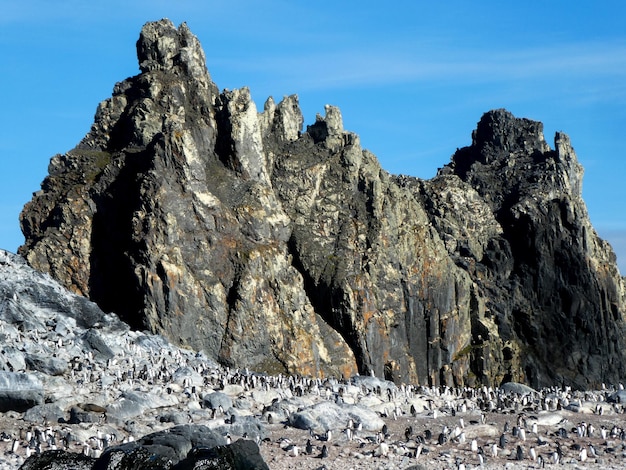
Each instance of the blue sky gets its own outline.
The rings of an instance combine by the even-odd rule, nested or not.
[[[0,46],[2,53],[0,80],[0,247],[14,252],[23,241],[17,215],[46,175],[49,159],[74,147],[89,129],[98,103],[110,96],[115,83],[138,73],[135,46],[142,24],[168,16],[177,25],[185,20],[204,47],[210,74],[220,89],[249,86],[259,109],[270,94],[278,101],[285,95],[298,93],[306,124],[311,124],[327,103],[341,108],[345,128],[360,135],[362,145],[376,154],[385,170],[430,179],[457,148],[471,143],[471,133],[484,111],[504,107],[517,116],[543,121],[546,139],[552,147],[555,131],[567,132],[585,170],[583,185],[584,197],[595,229],[616,249],[621,272],[626,275],[626,162],[623,143],[626,127],[626,5],[622,0],[586,2],[558,1],[397,1],[392,3],[364,0],[302,2],[294,0],[235,1],[168,1],[0,0]]]

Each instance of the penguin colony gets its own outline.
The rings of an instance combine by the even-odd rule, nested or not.
[[[516,393],[485,387],[479,389],[396,385],[373,377],[363,380],[316,379],[283,375],[273,376],[220,367],[200,355],[173,347],[150,351],[129,341],[127,355],[100,362],[90,354],[74,358],[66,379],[75,388],[76,396],[93,397],[95,403],[77,403],[67,408],[68,416],[57,421],[26,422],[21,412],[2,413],[0,439],[0,468],[17,468],[32,454],[54,449],[62,449],[97,457],[109,446],[134,440],[148,433],[174,425],[161,417],[175,412],[187,422],[215,427],[235,422],[239,416],[255,416],[268,432],[255,435],[227,435],[229,439],[249,438],[256,441],[270,468],[385,468],[407,468],[418,463],[430,468],[543,468],[561,464],[581,464],[588,468],[619,468],[626,464],[625,409],[619,398],[624,388],[620,385],[593,392],[577,392],[569,389],[551,388],[538,392]],[[376,411],[385,424],[378,430],[365,430],[361,423],[351,418],[324,429],[299,430],[289,426],[283,416],[276,416],[269,410],[280,401],[289,401],[303,408],[312,403],[326,401],[338,404],[360,404]],[[169,397],[162,407],[147,406],[144,412],[127,420],[110,419],[106,410],[127,390],[150,392],[151,396]],[[245,404],[238,407],[208,407],[206,397],[218,390]],[[103,388],[103,377],[109,384]]]
[[[490,468],[559,468],[565,465],[574,468],[624,468],[626,464],[625,406],[619,401],[623,387],[619,385],[592,392],[577,392],[567,388],[552,388],[522,394],[484,387],[479,389],[462,388],[400,386],[387,395],[379,390],[361,390],[361,397],[378,396],[382,403],[376,407],[386,423],[376,432],[362,431],[356,422],[349,421],[333,430],[333,440],[329,443],[324,435],[315,433],[305,434],[276,425],[274,435],[281,435],[277,442],[266,442],[261,449],[270,468],[282,469],[298,467],[305,469],[331,468],[360,469],[376,468],[393,469],[410,468],[418,464],[425,468],[451,469]],[[339,382],[334,391],[336,400],[341,400],[343,383]]]
[[[23,412],[13,411],[0,412],[0,469],[18,469],[30,455],[57,449],[98,457],[107,447],[135,440],[145,435],[184,423],[201,424],[220,431],[230,442],[244,438],[256,441],[267,464],[273,469],[368,469],[372,468],[401,469],[416,466],[439,469],[497,468],[559,468],[564,465],[581,468],[626,468],[626,392],[621,384],[586,392],[557,387],[536,391],[524,386],[509,388],[458,388],[399,385],[374,377],[354,377],[347,380],[280,375],[273,376],[220,366],[200,353],[178,348],[159,337],[131,331],[109,316],[88,329],[77,326],[77,321],[64,313],[36,307],[17,284],[0,301],[0,358],[16,372],[34,373],[43,384],[46,403]],[[67,367],[56,375],[26,368],[19,356],[35,353],[67,362]],[[332,404],[336,408],[322,408],[328,415],[313,416],[307,429],[296,428],[292,419],[296,413],[313,409],[315,404]],[[0,284],[27,276],[14,266],[5,276],[2,271],[14,261],[7,257],[0,259]],[[85,343],[85,332],[96,331],[107,354]],[[28,314],[28,328],[14,318],[16,310],[8,307],[17,305]],[[352,412],[355,406],[376,416],[370,421]],[[247,428],[240,425],[246,422],[259,424]],[[347,410],[341,415],[331,410]],[[60,415],[50,412],[52,406]]]

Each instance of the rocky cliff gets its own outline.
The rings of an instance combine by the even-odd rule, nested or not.
[[[116,84],[112,97],[99,104],[92,129],[71,152],[53,157],[41,189],[25,207],[20,219],[27,243],[19,251],[32,266],[49,274],[73,291],[88,297],[106,311],[115,311],[133,327],[162,333],[179,344],[200,349],[225,364],[266,371],[322,375],[376,374],[398,382],[458,385],[518,380],[537,386],[558,382],[582,387],[625,376],[624,287],[610,246],[599,238],[591,227],[581,195],[582,170],[566,135],[557,134],[553,151],[544,140],[541,123],[516,118],[502,109],[483,115],[469,147],[460,149],[434,179],[428,181],[385,173],[374,155],[362,149],[357,135],[344,130],[340,111],[331,105],[305,130],[297,96],[287,96],[277,105],[270,97],[260,113],[246,88],[220,92],[207,71],[203,49],[188,28],[164,20],[144,25],[137,46],[141,74]]]

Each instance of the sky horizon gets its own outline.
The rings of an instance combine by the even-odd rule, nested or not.
[[[622,136],[626,123],[626,2],[610,1],[596,3],[555,1],[505,5],[496,1],[430,3],[399,1],[389,8],[372,1],[318,2],[309,5],[285,0],[210,2],[184,0],[176,3],[154,0],[92,2],[28,0],[19,2],[1,0],[0,45],[4,53],[4,72],[1,77],[0,147],[3,156],[0,180],[0,248],[15,252],[23,240],[18,221],[20,210],[41,187],[51,156],[72,150],[89,130],[99,102],[111,96],[115,83],[139,73],[135,45],[143,24],[166,17],[178,25],[185,21],[204,47],[209,74],[220,89],[248,86],[259,110],[270,95],[278,102],[286,95],[298,94],[306,126],[330,103],[341,109],[345,129],[360,135],[362,146],[375,154],[385,170],[426,179],[433,177],[439,167],[447,164],[456,149],[471,144],[471,134],[483,113],[503,107],[515,115],[543,122],[545,139],[553,149],[555,131],[568,134],[584,171],[583,194],[595,230],[615,248],[621,273],[626,275],[626,183],[626,163],[622,157]]]

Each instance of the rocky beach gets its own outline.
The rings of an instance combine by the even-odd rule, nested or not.
[[[2,337],[0,388],[0,469],[86,468],[150,468],[148,462],[160,461],[161,468],[232,468],[211,466],[205,462],[226,459],[206,452],[240,442],[231,452],[243,462],[239,468],[303,469],[428,468],[537,468],[554,463],[555,453],[563,466],[574,468],[622,468],[626,460],[626,435],[623,428],[626,394],[618,384],[608,384],[604,390],[583,392],[559,388],[537,391],[521,384],[508,383],[499,388],[471,388],[427,387],[395,383],[371,376],[356,376],[344,379],[262,374],[255,371],[225,368],[200,353],[175,346],[160,336],[131,330],[114,315],[103,313],[95,304],[68,292],[47,276],[33,270],[18,256],[0,251],[0,333]],[[57,466],[45,466],[51,458]]]

